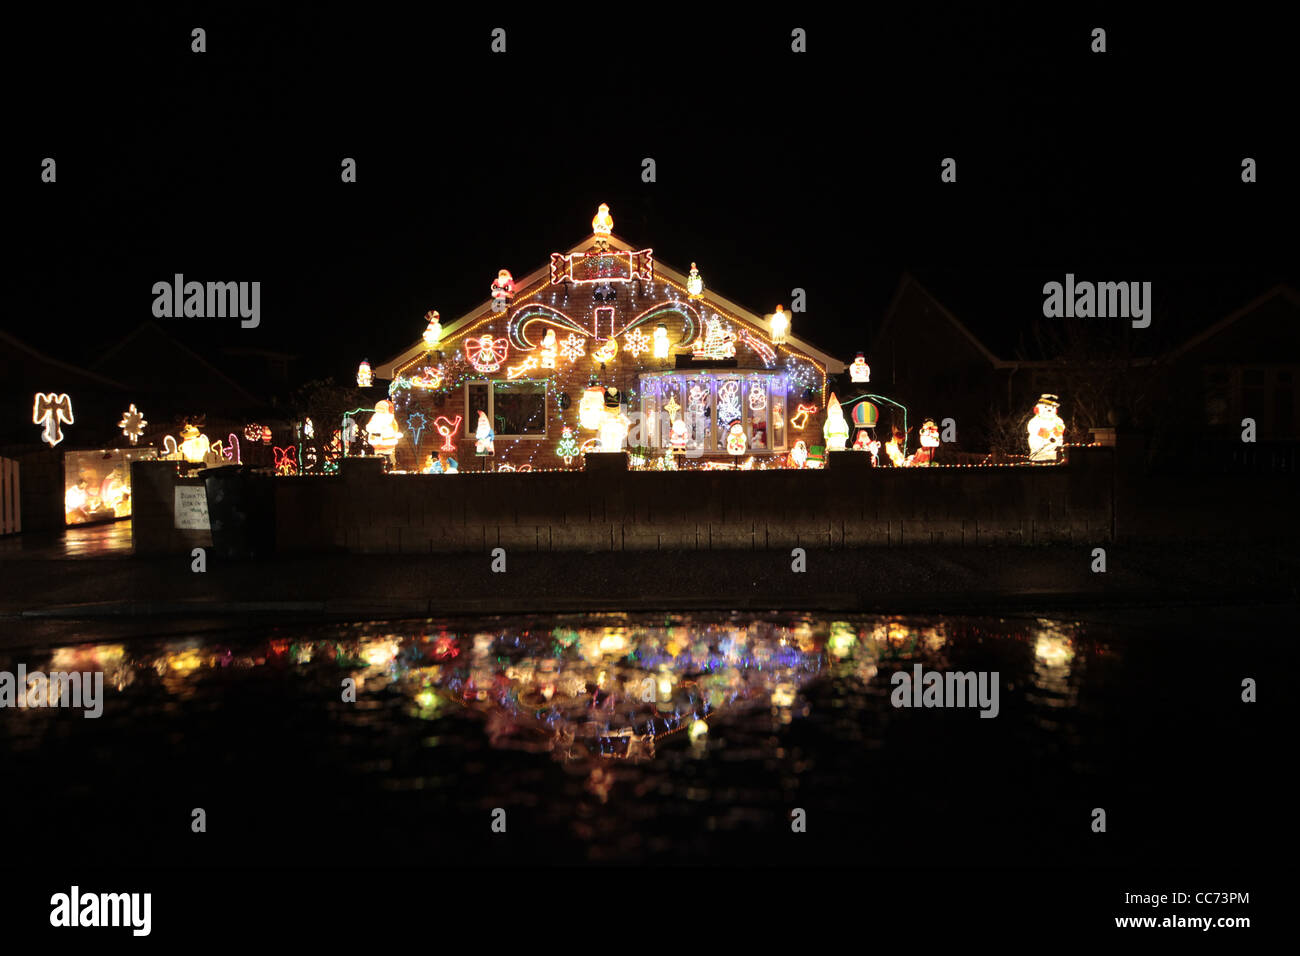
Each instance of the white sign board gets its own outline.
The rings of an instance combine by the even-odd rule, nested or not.
[[[174,489],[174,525],[176,529],[189,530],[210,530],[205,487],[201,485],[176,485]]]

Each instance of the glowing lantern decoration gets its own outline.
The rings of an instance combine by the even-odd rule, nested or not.
[[[859,352],[849,368],[851,379],[855,383],[865,383],[869,382],[870,376],[870,368],[866,362],[863,353]]]
[[[402,434],[397,428],[397,424],[394,416],[392,403],[386,400],[377,401],[375,410],[366,426],[367,440],[377,455],[392,456]]]
[[[783,306],[778,305],[770,319],[772,341],[777,344],[784,344],[790,327],[789,318],[785,312]]]
[[[118,427],[122,429],[123,435],[128,438],[131,444],[135,446],[148,423],[137,409],[134,403],[132,403],[119,422]]]
[[[688,279],[686,284],[688,295],[690,299],[699,299],[703,297],[704,287],[702,278],[694,262],[692,262]]]
[[[742,427],[740,421],[736,421],[731,424],[726,439],[726,449],[729,454],[738,456],[743,454],[747,451],[748,443]]]
[[[556,455],[564,459],[566,466],[571,464],[573,458],[581,453],[571,427],[567,424],[562,427],[562,434],[556,448]]]
[[[653,353],[655,358],[660,359],[665,359],[669,357],[670,346],[667,327],[663,324],[659,324],[655,330],[653,338]]]
[[[200,432],[198,428],[191,424],[185,424],[180,432],[182,439],[178,449],[185,461],[192,463],[200,463],[204,461],[210,450],[210,443],[208,438]]]
[[[487,416],[483,410],[479,410],[475,435],[476,441],[475,454],[481,456],[494,455],[494,441],[495,435]]]
[[[823,434],[829,450],[845,451],[849,435],[849,426],[843,415],[840,404],[835,394],[831,393],[827,408],[827,415],[823,430]]]
[[[854,426],[858,428],[873,428],[877,426],[879,415],[878,407],[869,401],[860,401],[854,405],[851,416]]]
[[[795,444],[789,455],[789,466],[796,469],[801,469],[805,466],[808,455],[808,449],[806,443],[802,440],[798,440]]]
[[[442,335],[442,327],[439,314],[437,310],[432,310],[425,315],[428,320],[427,327],[423,334],[423,339],[427,346],[431,349],[436,347],[440,340]]]
[[[1027,424],[1030,461],[1055,461],[1057,457],[1057,450],[1062,443],[1065,428],[1063,420],[1058,416],[1059,400],[1056,395],[1044,393],[1034,407],[1034,415]]]
[[[548,328],[543,338],[541,346],[541,367],[545,369],[552,369],[556,368],[557,348],[557,337],[554,329]]]
[[[604,420],[604,391],[597,385],[592,385],[584,391],[579,407],[579,423],[582,429],[594,431],[600,428]]]
[[[492,308],[494,312],[503,312],[507,309],[514,292],[514,282],[509,270],[501,269],[492,284],[490,290],[492,301]]]
[[[613,220],[607,204],[601,203],[596,214],[593,218],[592,223],[592,229],[593,233],[596,237],[606,239],[612,234],[613,224]]]
[[[356,379],[358,386],[364,388],[372,387],[373,379],[371,367],[367,360],[363,360],[358,367]]]
[[[56,446],[64,439],[60,424],[73,424],[74,420],[71,402],[68,394],[42,393],[35,393],[32,424],[43,425],[41,439],[52,447]]]

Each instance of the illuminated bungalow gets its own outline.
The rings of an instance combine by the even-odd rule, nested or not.
[[[430,456],[458,458],[462,466],[491,455],[485,467],[535,471],[584,467],[583,454],[628,449],[632,467],[712,467],[786,467],[788,454],[801,439],[809,446],[822,446],[828,375],[842,372],[844,364],[799,339],[799,314],[774,336],[770,321],[722,297],[703,282],[656,261],[652,249],[633,246],[601,229],[567,252],[552,253],[550,262],[514,281],[507,302],[498,293],[467,314],[445,325],[435,346],[421,338],[401,355],[374,368],[376,378],[388,380],[400,438],[393,457],[397,471],[429,471]],[[460,419],[452,453],[442,446],[443,436],[419,423]],[[495,437],[487,456],[475,440],[480,411],[485,413]],[[745,454],[737,456],[738,434],[745,436]],[[485,263],[485,279],[501,264]]]

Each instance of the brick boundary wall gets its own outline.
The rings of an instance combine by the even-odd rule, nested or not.
[[[378,459],[345,459],[340,477],[277,479],[277,547],[284,552],[417,553],[479,551],[496,547],[534,551],[597,551],[846,548],[916,544],[1030,544],[1109,541],[1113,525],[1111,448],[1078,448],[1067,463],[1050,467],[872,469],[865,453],[834,453],[824,471],[693,472],[628,472],[624,455],[589,455],[585,472],[461,475],[383,475]]]

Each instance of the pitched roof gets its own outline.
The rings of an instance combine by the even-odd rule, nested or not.
[[[1274,299],[1280,296],[1295,308],[1300,310],[1300,296],[1288,283],[1279,283],[1202,331],[1167,353],[1166,360],[1173,360],[1190,350],[1216,336],[1241,319],[1255,312]]]
[[[391,379],[396,375],[396,370],[422,355],[429,347],[418,339],[413,345],[392,359],[374,366],[373,372],[376,378]],[[826,367],[827,374],[837,374],[845,369],[845,362],[788,333],[786,344],[815,359]],[[706,289],[704,299],[761,328],[766,328],[767,324],[763,317],[717,294],[710,289]],[[443,339],[452,336],[461,328],[483,318],[491,313],[492,301],[489,299],[443,327]],[[551,265],[549,261],[514,283],[521,294],[531,291],[533,287],[550,281]],[[684,287],[687,275],[656,258],[654,265],[655,275]],[[639,248],[612,234],[608,239],[610,246],[624,252],[636,252]],[[568,255],[590,251],[595,238],[594,233],[567,251]]]
[[[909,289],[914,289],[931,303],[942,317],[949,323],[994,367],[1004,364],[941,302],[921,283],[909,272],[904,272],[894,296],[886,310],[885,315],[875,337],[875,341],[879,342],[895,318],[900,305]]]

